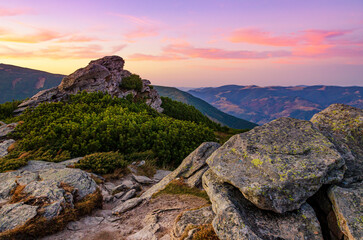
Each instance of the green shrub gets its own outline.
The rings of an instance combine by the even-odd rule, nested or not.
[[[10,159],[0,158],[0,172],[4,172],[17,169],[21,167],[26,165],[27,161],[23,159]]]
[[[144,103],[135,103],[126,99],[114,98],[107,94],[99,93],[82,93],[71,96],[68,102],[44,103],[33,109],[27,110],[21,115],[11,120],[16,121],[24,121],[11,135],[18,143],[13,152],[5,158],[17,158],[25,152],[29,153],[28,158],[38,159],[48,161],[60,161],[66,158],[83,156],[97,152],[103,152],[118,151],[124,155],[131,156],[136,153],[149,151],[157,161],[157,165],[176,167],[191,152],[203,142],[216,140],[213,131],[205,125],[193,122],[177,120],[158,113]]]
[[[0,120],[4,120],[8,118],[11,118],[13,115],[14,110],[18,108],[16,107],[23,101],[13,101],[11,102],[6,102],[2,104],[0,104]]]
[[[89,155],[86,156],[79,161],[80,162],[75,165],[75,167],[80,168],[85,170],[89,170],[95,173],[102,174],[107,174],[112,173],[117,169],[119,169],[126,168],[128,164],[124,159],[123,155],[117,152],[105,152],[103,153],[96,153]]]
[[[123,78],[121,84],[121,88],[127,89],[130,90],[135,90],[139,92],[142,90],[143,85],[142,80],[139,75],[133,74],[131,76]]]

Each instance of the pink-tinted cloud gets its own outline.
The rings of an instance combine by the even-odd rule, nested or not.
[[[159,35],[158,29],[156,27],[150,26],[139,26],[141,27],[137,27],[136,29],[129,32],[124,35],[125,39],[129,42],[134,42],[136,38],[137,39],[142,38],[151,37]]]
[[[88,45],[74,46],[54,45],[48,46],[40,49],[36,51],[25,51],[4,46],[0,46],[0,56],[4,57],[25,59],[23,58],[37,58],[60,59],[84,59],[97,58],[102,57],[106,55],[114,55],[119,51],[126,47],[126,45],[117,45],[110,48],[112,49],[104,49],[101,45],[95,44],[90,44]]]
[[[9,16],[14,16],[26,14],[31,12],[31,10],[29,9],[19,8],[15,9],[14,7],[14,9],[4,8],[0,7],[0,17]]]
[[[273,46],[287,46],[312,45],[318,45],[322,44],[326,42],[333,42],[338,40],[334,39],[348,34],[353,31],[341,30],[334,30],[330,31],[324,30],[318,30],[310,29],[293,33],[286,35],[282,35],[278,36],[269,32],[262,31],[258,29],[249,28],[247,29],[239,29],[234,31],[228,39],[230,42],[237,43],[246,43],[262,45]]]
[[[7,33],[3,31],[1,32],[0,41],[10,42],[29,43],[36,43],[57,39],[63,37],[63,34],[50,30],[40,30],[35,33],[27,35],[21,35],[9,32]]]
[[[188,44],[172,44],[163,48],[162,54],[158,56],[153,55],[137,54],[131,55],[129,58],[132,60],[170,60],[191,59],[195,58],[210,59],[218,60],[237,59],[263,59],[283,57],[289,56],[292,54],[287,51],[246,51],[242,50],[238,51],[234,50],[228,50],[217,48],[198,48]]]
[[[258,30],[258,29],[249,28],[247,29],[239,29],[234,31],[229,38],[229,41],[234,43],[238,43],[243,42],[247,43],[263,45],[276,46],[291,46],[296,45],[299,41],[300,40],[293,36],[273,36],[271,33]]]
[[[144,17],[138,17],[130,15],[115,13],[111,13],[113,12],[107,14],[110,14],[108,15],[119,17],[124,19],[128,21],[129,22],[134,23],[140,25],[154,25],[156,22],[148,18]]]

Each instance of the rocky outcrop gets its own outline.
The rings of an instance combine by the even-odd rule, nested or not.
[[[13,132],[18,124],[19,123],[12,123],[8,124],[4,124],[0,125],[0,140],[6,138],[6,137],[9,133]]]
[[[113,214],[117,215],[123,213],[132,209],[140,204],[145,201],[150,199],[154,194],[162,190],[173,180],[179,178],[183,178],[185,183],[192,187],[201,187],[195,184],[200,184],[202,175],[208,167],[206,163],[207,158],[217,149],[221,146],[217,143],[213,142],[204,142],[195,150],[184,159],[179,167],[175,170],[166,176],[159,182],[151,187],[143,193],[140,197],[131,199],[121,203],[113,209]],[[135,178],[135,176],[132,177]]]
[[[347,168],[342,184],[346,185],[353,182],[363,180],[363,114],[363,110],[346,105],[340,104],[333,104],[321,112],[316,114],[312,117],[311,121],[330,141],[334,143],[345,160]]]
[[[348,239],[353,240],[363,239],[363,184],[361,181],[360,183],[352,184],[349,188],[345,188],[337,186],[331,187],[328,192],[329,199],[331,200],[334,212],[337,219],[339,228]]]
[[[261,209],[270,210],[280,213],[297,209],[323,185],[340,181],[343,177],[345,167],[343,158],[328,139],[315,129],[311,122],[289,118],[280,118],[262,126],[257,127],[246,133],[235,135],[213,154],[207,161],[210,167],[220,178],[238,188],[246,198]]]
[[[47,222],[59,216],[65,211],[74,209],[76,211],[67,216],[70,220],[72,215],[76,216],[78,210],[87,212],[87,210],[80,208],[91,208],[101,204],[96,184],[89,174],[79,169],[66,168],[64,164],[50,163],[39,161],[30,161],[30,165],[26,166],[21,169],[12,172],[0,173],[0,203],[2,203],[0,210],[0,239],[15,236],[27,236],[26,228],[21,228],[31,220],[36,227],[37,222],[44,218]],[[89,201],[82,206],[77,203]]]
[[[213,205],[213,209],[216,215],[213,221],[213,226],[218,236],[222,240],[238,240],[293,239],[323,239],[319,223],[312,208],[306,203],[302,205],[300,209],[282,214],[275,213],[271,211],[261,210],[248,201],[237,188],[225,182],[216,175],[212,170],[208,170],[203,176],[203,187],[207,192]]]
[[[123,98],[130,94],[134,96],[139,96],[145,98],[147,104],[159,112],[162,112],[161,104],[161,100],[156,90],[150,88],[150,81],[146,80],[141,81],[143,85],[140,93],[134,90],[129,90],[121,88],[122,79],[131,75],[129,71],[123,69],[124,65],[124,60],[118,56],[109,56],[92,61],[84,68],[79,69],[73,73],[64,78],[59,86],[46,90],[41,91],[26,101],[19,105],[19,107],[14,113],[20,113],[28,107],[34,107],[43,102],[54,102],[64,100],[70,95],[78,93],[80,91],[95,92],[99,91],[110,94],[111,96]]]
[[[8,154],[8,150],[10,146],[14,143],[15,143],[15,140],[11,139],[6,140],[0,141],[0,158],[6,156]]]

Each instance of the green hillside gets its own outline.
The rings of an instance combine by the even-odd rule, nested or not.
[[[241,129],[250,129],[258,125],[251,122],[229,115],[217,109],[206,102],[190,94],[173,87],[154,86],[160,95],[164,97],[168,97],[174,100],[182,102],[193,106],[214,121],[232,128]]]
[[[22,100],[26,98],[30,97],[34,95],[38,92],[42,90],[48,89],[53,87],[58,86],[64,76],[59,74],[54,74],[36,70],[10,65],[4,64],[0,64],[0,103],[15,100]]]

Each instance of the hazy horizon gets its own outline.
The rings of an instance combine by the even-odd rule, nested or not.
[[[152,1],[118,1],[110,0],[106,2],[92,1],[63,1],[41,0],[33,1],[19,0],[0,3],[0,62],[54,73],[67,75],[86,65],[92,60],[108,55],[118,55],[126,59],[125,68],[158,85],[178,87],[213,87],[225,85],[291,86],[302,85],[318,85],[363,86],[363,2],[359,0],[343,1],[337,0],[305,1],[301,2],[284,0],[268,1],[178,1],[174,0]]]

